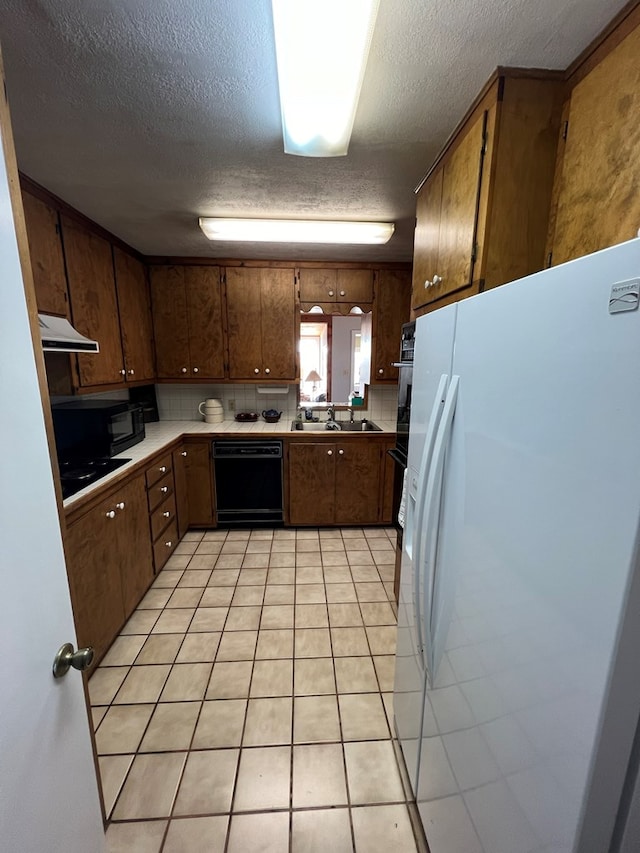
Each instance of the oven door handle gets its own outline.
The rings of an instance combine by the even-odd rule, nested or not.
[[[391,366],[398,368],[402,368],[413,367],[413,361],[409,361],[411,362],[396,362],[391,364]]]

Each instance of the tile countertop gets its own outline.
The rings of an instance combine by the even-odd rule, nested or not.
[[[262,421],[242,423],[227,419],[220,424],[208,424],[202,421],[181,421],[175,420],[145,424],[145,440],[113,458],[127,458],[129,462],[63,501],[63,508],[68,508],[94,491],[103,487],[133,466],[155,455],[184,435],[201,435],[214,437],[219,435],[250,436],[283,436],[291,433],[291,420],[282,420],[274,425]],[[374,421],[384,433],[396,434],[396,422],[384,421]],[[365,432],[364,435],[380,435],[379,432]],[[315,436],[311,431],[310,436]]]

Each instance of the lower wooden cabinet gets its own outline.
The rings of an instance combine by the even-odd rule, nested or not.
[[[148,512],[144,475],[138,475],[115,489],[96,506],[68,525],[65,540],[67,567],[78,642],[79,646],[93,646],[97,660],[101,658],[152,581],[153,573],[150,539],[148,535]]]
[[[156,573],[161,570],[175,549],[178,543],[177,526],[177,517],[174,482],[173,459],[171,452],[155,458],[146,470],[145,477],[147,492],[147,512],[151,537],[154,567]]]
[[[187,454],[183,457],[185,473],[189,522],[188,526],[212,526],[215,522],[213,482],[212,453],[211,455],[212,444],[210,440],[196,442],[185,442],[183,450]]]
[[[291,525],[328,525],[377,524],[383,521],[381,496],[384,484],[384,443],[359,437],[350,441],[330,443],[316,441],[291,443],[288,452],[288,520]]]

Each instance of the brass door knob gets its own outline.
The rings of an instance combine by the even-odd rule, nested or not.
[[[58,651],[55,657],[52,670],[55,678],[59,678],[65,675],[71,667],[81,671],[87,670],[91,666],[94,656],[94,650],[90,647],[79,649],[75,652],[72,643],[65,643]]]

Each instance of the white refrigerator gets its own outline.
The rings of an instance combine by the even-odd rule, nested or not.
[[[426,315],[417,320],[394,697],[396,729],[431,853],[629,853],[640,850],[640,798],[635,789],[640,752],[640,589],[639,552],[640,492],[640,240],[635,240],[537,274]]]

